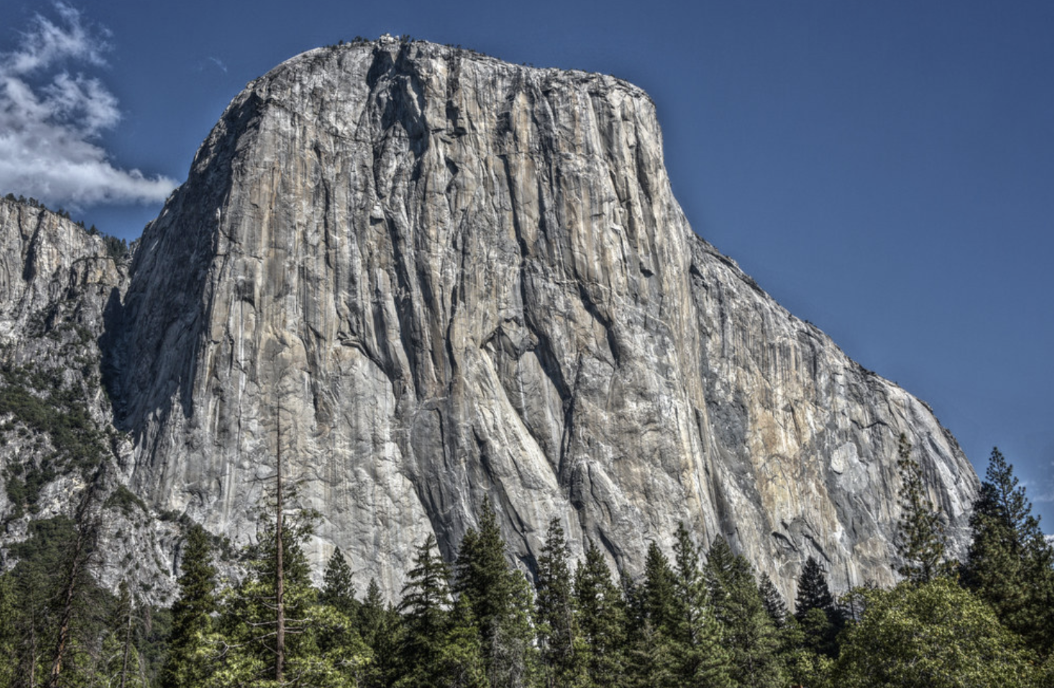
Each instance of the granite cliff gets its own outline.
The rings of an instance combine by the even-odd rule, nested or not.
[[[551,518],[561,518],[577,554],[590,537],[628,574],[639,574],[650,539],[666,545],[681,520],[706,544],[720,534],[788,588],[809,554],[825,562],[834,587],[889,581],[897,517],[897,437],[905,432],[959,548],[978,480],[958,445],[923,402],[849,359],[823,332],[789,314],[733,263],[692,231],[670,190],[653,102],[639,88],[609,76],[510,65],[475,53],[427,43],[379,42],[318,49],[293,58],[250,84],[233,100],[193,161],[189,178],[146,229],[128,272],[106,282],[118,295],[100,333],[116,427],[130,436],[119,479],[154,510],[184,514],[241,544],[255,535],[255,507],[280,445],[288,479],[300,483],[300,504],[323,513],[309,552],[322,562],[337,544],[350,556],[360,585],[375,575],[388,592],[398,592],[414,546],[432,532],[451,556],[486,495],[496,505],[511,553],[529,570]]]

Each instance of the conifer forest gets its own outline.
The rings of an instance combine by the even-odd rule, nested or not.
[[[582,560],[572,562],[562,525],[553,519],[531,579],[509,562],[493,504],[481,503],[479,525],[463,538],[454,561],[444,561],[432,536],[420,543],[399,600],[386,600],[373,580],[365,591],[354,588],[348,559],[336,549],[316,587],[302,546],[319,515],[297,507],[295,490],[277,480],[262,511],[257,543],[238,554],[243,574],[236,581],[219,577],[217,564],[222,544],[194,523],[185,523],[176,602],[168,608],[151,608],[123,585],[115,595],[96,586],[92,576],[96,525],[82,508],[75,518],[34,521],[32,537],[15,548],[19,563],[0,577],[0,686],[162,688],[234,687],[555,687],[1026,686],[1054,686],[1054,557],[1010,464],[994,449],[971,520],[972,543],[963,562],[947,558],[940,514],[927,497],[909,444],[902,438],[899,465],[903,482],[896,571],[901,582],[889,590],[869,584],[852,590],[830,590],[823,563],[809,557],[796,581],[796,599],[784,600],[773,583],[720,537],[705,547],[682,524],[673,535],[672,559],[652,542],[641,579],[615,578],[598,543],[590,543]]]

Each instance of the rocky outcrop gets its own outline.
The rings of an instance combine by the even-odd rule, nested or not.
[[[925,404],[847,358],[823,333],[785,312],[731,261],[693,233],[669,189],[653,102],[638,88],[609,76],[515,66],[469,52],[423,43],[328,47],[297,56],[251,84],[233,101],[193,162],[191,176],[143,235],[126,301],[120,422],[137,437],[133,487],[157,506],[184,512],[240,542],[252,537],[256,506],[280,448],[288,461],[287,479],[300,481],[300,503],[323,513],[311,553],[322,561],[336,544],[351,556],[360,583],[375,575],[389,592],[398,590],[414,546],[432,531],[450,556],[486,495],[497,505],[512,554],[530,568],[550,518],[561,518],[577,552],[592,537],[627,573],[638,574],[649,539],[667,544],[678,521],[685,521],[705,544],[720,534],[788,587],[809,554],[826,562],[834,587],[889,580],[897,506],[896,438],[906,432],[958,544],[978,479],[958,446]]]
[[[40,206],[0,198],[0,338],[5,345],[17,345],[33,338],[52,323],[84,326],[100,334],[104,328],[104,315],[107,308],[119,303],[126,278],[125,271],[108,255],[102,236],[91,234],[75,223]]]
[[[1,326],[8,342],[68,283],[88,288],[93,342],[101,347],[117,426],[131,435],[127,451],[114,450],[115,474],[157,513],[186,515],[241,544],[253,538],[260,505],[282,451],[286,480],[299,483],[299,503],[323,514],[308,552],[321,563],[338,544],[350,556],[360,585],[375,576],[389,593],[398,593],[415,545],[434,532],[449,557],[488,496],[495,503],[512,556],[530,570],[550,518],[560,518],[577,554],[590,537],[629,575],[639,574],[650,539],[667,546],[679,520],[705,545],[722,535],[793,595],[793,581],[807,555],[825,561],[833,587],[889,581],[898,506],[897,437],[906,432],[958,546],[978,480],[961,450],[924,403],[848,359],[822,332],[787,313],[731,261],[692,232],[670,190],[653,103],[641,90],[610,76],[513,66],[475,53],[424,43],[385,42],[326,48],[299,55],[251,84],[235,98],[195,158],[190,176],[143,235],[125,292],[123,272],[102,262],[95,238],[55,225],[50,243],[36,240],[30,222],[5,220]],[[148,537],[160,570],[174,571],[163,534]],[[28,212],[0,203],[0,213]]]
[[[0,572],[17,564],[11,545],[33,537],[35,521],[54,521],[43,533],[55,533],[54,523],[80,516],[84,523],[92,523],[96,546],[91,568],[99,582],[113,590],[123,581],[142,599],[165,605],[173,598],[172,558],[177,552],[180,531],[174,520],[161,518],[124,487],[133,455],[131,438],[112,427],[112,409],[103,378],[113,372],[107,357],[120,319],[122,295],[128,284],[124,245],[87,231],[67,218],[35,204],[0,199],[0,447]]]

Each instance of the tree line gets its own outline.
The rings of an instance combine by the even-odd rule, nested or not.
[[[808,557],[797,580],[793,614],[774,583],[719,536],[704,549],[682,523],[673,534],[672,560],[653,541],[640,579],[615,578],[602,550],[590,540],[580,561],[573,561],[561,522],[551,521],[535,568],[533,585],[510,561],[493,506],[484,500],[477,528],[466,533],[452,562],[444,560],[432,535],[418,545],[397,604],[387,602],[374,579],[362,595],[354,588],[349,562],[338,548],[329,559],[320,588],[313,585],[303,546],[316,515],[283,506],[284,487],[278,484],[256,543],[244,551],[245,575],[239,582],[221,583],[214,563],[215,541],[198,525],[189,526],[182,547],[178,598],[169,609],[151,609],[124,585],[116,596],[100,590],[87,575],[94,545],[91,521],[37,522],[55,532],[35,533],[18,552],[20,563],[0,578],[0,687],[106,686],[175,688],[277,686],[395,688],[454,687],[681,687],[1054,686],[1054,554],[1009,463],[994,449],[970,522],[973,538],[963,562],[949,561],[940,514],[927,496],[920,469],[903,437],[899,452],[902,515],[897,537],[899,584],[888,590],[868,584],[835,597],[828,584],[823,562]]]

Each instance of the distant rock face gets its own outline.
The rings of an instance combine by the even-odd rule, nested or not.
[[[127,278],[123,271],[108,254],[101,237],[92,235],[73,222],[43,208],[0,199],[0,332],[0,342],[10,345],[23,343],[34,334],[33,327],[44,328],[46,319],[91,327],[96,324],[98,332],[103,332],[103,313],[111,302],[118,305]],[[78,312],[65,312],[64,307],[76,308]]]
[[[892,540],[898,515],[897,437],[906,432],[958,546],[978,480],[962,451],[925,404],[847,358],[822,332],[788,314],[731,261],[693,233],[670,190],[653,103],[641,90],[610,76],[522,67],[431,43],[372,44],[312,50],[249,84],[231,104],[193,162],[192,174],[142,236],[124,305],[118,360],[119,425],[136,437],[131,487],[158,508],[181,511],[242,543],[254,536],[257,506],[281,445],[288,480],[300,481],[300,503],[324,514],[309,552],[320,562],[338,545],[349,554],[360,585],[374,575],[389,593],[398,593],[414,547],[433,531],[450,557],[487,495],[496,506],[511,553],[530,569],[550,519],[560,518],[577,554],[591,537],[631,576],[640,572],[649,540],[668,546],[677,523],[683,520],[705,546],[720,534],[793,593],[793,579],[809,554],[825,561],[833,587],[891,580]]]
[[[40,206],[0,199],[0,394],[0,560],[0,572],[16,564],[8,546],[31,537],[33,521],[75,516],[81,503],[88,503],[87,516],[98,523],[96,552],[90,568],[101,584],[115,590],[120,582],[128,582],[136,594],[157,604],[169,604],[175,592],[170,565],[177,551],[180,534],[176,523],[152,518],[145,505],[120,486],[130,478],[133,454],[131,439],[113,429],[111,402],[104,390],[103,376],[112,372],[108,357],[120,323],[122,296],[128,284],[127,261],[110,255],[103,238]]]

